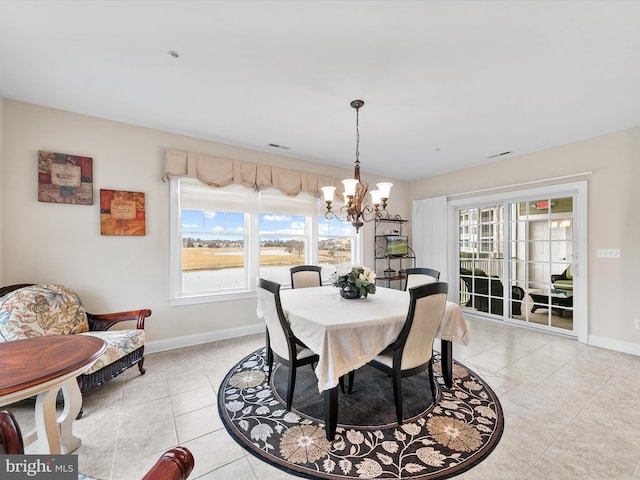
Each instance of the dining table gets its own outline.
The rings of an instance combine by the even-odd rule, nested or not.
[[[282,308],[294,334],[311,350],[320,357],[315,369],[318,391],[324,393],[325,427],[327,440],[334,440],[337,424],[337,399],[339,382],[341,377],[365,365],[397,338],[407,317],[410,300],[410,292],[377,286],[375,293],[359,299],[346,299],[341,296],[338,289],[331,286],[322,286],[297,289],[282,290],[280,294]],[[447,301],[443,317],[436,337],[441,340],[441,364],[445,385],[450,388],[453,384],[452,374],[453,354],[452,342],[466,345],[470,342],[467,323],[460,306],[456,303]]]
[[[24,436],[25,452],[32,454],[56,454],[69,453],[77,449],[81,443],[80,439],[73,435],[72,425],[82,407],[82,397],[76,378],[91,367],[106,349],[106,342],[99,338],[87,335],[62,335],[27,338],[0,343],[0,406],[5,406],[35,396],[35,430]],[[64,402],[62,410],[58,416],[56,403],[61,389]]]

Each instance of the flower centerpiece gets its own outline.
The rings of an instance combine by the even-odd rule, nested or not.
[[[359,298],[362,296],[366,297],[370,294],[374,294],[376,289],[375,280],[377,274],[368,268],[361,265],[353,266],[349,264],[341,264],[336,267],[336,271],[329,277],[334,286],[340,288],[340,293],[343,298],[352,299]]]

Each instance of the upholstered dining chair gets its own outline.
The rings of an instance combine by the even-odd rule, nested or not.
[[[321,271],[323,267],[312,265],[298,265],[290,268],[291,282],[291,288],[300,288],[322,286]]]
[[[257,286],[258,306],[266,323],[268,347],[267,353],[268,371],[268,382],[271,378],[274,360],[288,367],[288,378],[286,403],[287,411],[291,409],[295,385],[296,373],[298,367],[317,362],[319,359],[318,355],[309,350],[293,333],[282,309],[280,297],[280,284],[262,278],[258,278]]]
[[[188,448],[181,446],[177,446],[165,452],[147,472],[141,480],[186,480],[192,471],[195,463],[193,455]],[[20,455],[24,454],[24,447],[22,434],[17,421],[13,414],[9,411],[0,411],[0,453],[5,454],[15,454]]]
[[[421,267],[409,268],[405,269],[406,279],[404,291],[405,291],[413,287],[425,284],[439,281],[440,273],[439,271],[430,268]]]
[[[428,369],[433,402],[436,398],[436,389],[433,374],[433,342],[442,319],[446,304],[448,289],[448,284],[443,282],[436,282],[415,287],[410,289],[410,302],[407,318],[403,327],[396,340],[388,346],[372,360],[368,363],[392,377],[395,404],[398,424],[402,424],[403,418],[402,392],[401,383],[402,378],[418,374]]]

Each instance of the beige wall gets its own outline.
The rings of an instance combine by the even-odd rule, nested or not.
[[[79,291],[88,310],[97,313],[146,307],[154,310],[146,328],[151,350],[165,348],[233,335],[243,329],[258,330],[254,300],[234,301],[179,307],[169,307],[169,186],[160,179],[163,149],[168,147],[337,176],[349,176],[351,172],[295,159],[80,115],[0,98],[0,285],[22,282],[52,282],[65,284]],[[481,167],[408,183],[395,180],[389,211],[408,217],[411,200],[452,194],[572,174],[590,170],[594,173],[588,178],[588,288],[589,334],[594,343],[625,350],[630,345],[640,353],[640,330],[634,329],[634,320],[640,317],[640,304],[634,301],[640,269],[640,255],[637,246],[640,235],[640,188],[640,127],[527,155],[506,159]],[[37,202],[37,150],[47,150],[92,156],[94,160],[94,205],[88,206]],[[143,237],[109,237],[99,235],[99,188],[137,191],[146,193],[147,217],[147,235]],[[364,263],[372,263],[372,225],[364,225]],[[595,258],[596,248],[621,248],[620,260]],[[365,176],[364,180],[374,183],[383,179]]]
[[[256,300],[231,301],[180,307],[169,307],[169,185],[161,180],[163,148],[173,148],[336,176],[351,176],[353,170],[344,170],[294,159],[61,111],[5,99],[0,105],[0,123],[4,137],[0,154],[0,232],[0,279],[2,285],[24,282],[64,284],[79,291],[88,312],[101,313],[151,307],[153,314],[146,327],[149,351],[233,335],[245,329],[260,330],[255,313]],[[88,206],[37,202],[37,150],[44,150],[90,156],[94,162],[94,205]],[[99,192],[101,188],[142,192],[146,194],[146,235],[139,237],[101,236],[99,221]],[[394,184],[390,206],[392,213],[406,216],[409,212],[408,183],[392,180]],[[364,225],[364,261],[372,263],[372,225]],[[374,183],[384,179],[366,176],[366,161],[362,180]]]
[[[634,319],[640,319],[640,302],[636,301],[638,293],[640,265],[640,170],[640,127],[526,155],[505,159],[483,166],[413,182],[410,188],[411,200],[449,195],[589,171],[593,172],[588,178],[588,231],[587,235],[588,257],[588,332],[591,343],[640,354],[640,330],[634,328]],[[597,248],[620,248],[621,259],[596,258]]]
[[[4,108],[4,100],[2,96],[0,96],[0,186],[2,186],[2,191],[0,191],[0,285],[4,285],[2,280],[3,264],[3,257],[1,253],[3,250],[3,201],[4,195],[1,193],[4,191],[3,170],[3,161],[4,149],[2,148],[3,144],[3,135],[4,131],[3,124],[4,114],[3,116]]]

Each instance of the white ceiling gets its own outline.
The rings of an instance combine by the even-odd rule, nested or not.
[[[363,171],[410,180],[490,162],[490,156],[511,150],[513,156],[640,125],[640,2],[636,1],[240,1],[0,1],[0,95],[8,98],[187,135],[351,168],[355,157],[355,113],[349,102],[359,97],[366,102],[360,113],[360,157]],[[274,149],[269,143],[287,146],[290,150]],[[170,49],[179,52],[179,59],[169,55]]]

